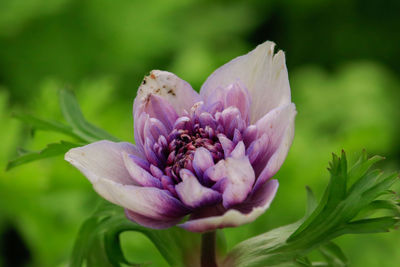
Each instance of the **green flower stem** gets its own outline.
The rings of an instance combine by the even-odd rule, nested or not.
[[[209,232],[202,234],[201,254],[201,267],[217,267],[215,249],[216,237],[216,233],[214,230],[213,232]]]

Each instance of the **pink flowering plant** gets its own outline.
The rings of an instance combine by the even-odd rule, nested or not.
[[[388,175],[368,169],[382,158],[377,156],[368,159],[365,152],[353,166],[349,168],[344,151],[340,157],[334,155],[329,170],[331,174],[330,182],[320,202],[314,199],[312,192],[308,189],[308,207],[305,217],[293,224],[275,229],[242,242],[226,253],[218,245],[223,233],[220,229],[239,226],[253,221],[268,209],[276,194],[279,183],[274,177],[285,160],[293,139],[296,109],[292,102],[285,57],[282,51],[274,52],[275,43],[265,42],[247,54],[236,58],[214,71],[206,80],[198,93],[185,81],[170,72],[155,70],[145,77],[138,90],[133,106],[135,144],[123,142],[91,124],[85,120],[72,93],[65,90],[60,90],[60,106],[68,125],[24,115],[18,117],[40,129],[57,131],[75,137],[76,143],[62,141],[48,146],[38,154],[25,154],[9,163],[10,168],[35,159],[66,153],[64,158],[83,173],[92,184],[95,191],[111,204],[102,203],[94,214],[83,224],[72,254],[71,266],[118,266],[129,263],[124,256],[119,241],[119,234],[125,231],[139,231],[148,236],[171,266],[280,266],[284,265],[315,266],[307,257],[308,252],[316,249],[326,258],[326,266],[346,266],[346,256],[332,240],[342,234],[381,232],[399,225],[399,206],[395,196],[389,189],[398,177],[396,173]],[[389,210],[389,215],[370,217],[381,209]]]

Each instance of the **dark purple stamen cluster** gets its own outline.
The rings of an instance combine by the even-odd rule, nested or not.
[[[168,141],[169,141],[166,164],[165,173],[177,183],[181,181],[179,174],[179,171],[184,168],[189,170],[195,173],[194,169],[192,165],[196,148],[203,147],[207,149],[211,154],[215,163],[222,159],[225,156],[221,145],[217,137],[217,132],[209,126],[202,127],[198,124],[196,124],[191,127],[186,124],[184,129],[174,129],[168,137]]]

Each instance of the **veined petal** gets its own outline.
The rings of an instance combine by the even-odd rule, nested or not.
[[[202,177],[205,171],[210,167],[214,165],[214,162],[211,154],[208,150],[203,147],[200,147],[196,149],[194,156],[193,163],[193,167],[197,175],[197,177]]]
[[[107,179],[123,184],[134,184],[125,165],[122,157],[122,153],[131,154],[143,160],[143,157],[133,144],[124,142],[118,143],[104,140],[97,142],[82,147],[74,148],[68,151],[65,156],[65,160],[69,162],[77,168],[93,183],[100,178]]]
[[[138,120],[143,113],[148,114],[150,118],[155,118],[162,122],[169,132],[171,131],[175,122],[178,117],[178,115],[175,110],[173,106],[165,99],[155,94],[149,94],[144,98],[137,96],[134,102],[134,123]],[[134,125],[135,129],[137,126],[135,123]]]
[[[221,134],[221,133],[217,135],[218,139],[222,146],[224,153],[225,158],[229,157],[230,155],[230,154],[234,148],[234,143],[223,134]]]
[[[127,209],[125,209],[125,213],[128,219],[129,219],[143,226],[148,227],[154,229],[163,229],[171,227],[175,225],[180,222],[182,218],[170,218],[166,217],[163,219],[155,219],[148,217],[144,216],[140,214]]]
[[[245,149],[246,149],[244,144],[243,141],[240,141],[235,147],[232,151],[231,153],[231,157],[233,158],[240,159],[244,157],[245,155]]]
[[[183,181],[175,186],[176,191],[179,197],[185,205],[189,207],[194,208],[202,207],[214,204],[220,202],[221,198],[221,194],[209,188],[205,187],[201,185],[196,177],[188,170],[183,169],[180,171],[180,175]]]
[[[252,142],[247,149],[246,153],[255,171],[256,175],[260,173],[265,166],[267,161],[268,160],[270,155],[267,153],[269,148],[269,140],[268,135],[264,133],[264,134],[257,139]]]
[[[162,188],[162,184],[160,180],[153,176],[147,171],[139,166],[127,153],[124,152],[122,153],[125,166],[128,171],[128,172],[137,185],[152,187]]]
[[[145,216],[156,219],[162,219],[166,217],[174,218],[183,216],[188,213],[188,209],[178,200],[171,195],[168,191],[159,189],[152,187],[145,187],[135,186],[133,181],[128,171],[125,167],[122,153],[133,154],[140,157],[140,154],[132,144],[126,143],[116,143],[108,141],[100,141],[83,147],[71,149],[65,156],[65,159],[80,170],[89,180],[93,185],[94,189],[105,199],[115,204],[123,207]]]
[[[132,185],[125,185],[106,179],[101,179],[101,178],[93,182],[93,186],[96,192],[108,201],[146,217],[162,220],[166,218],[179,218],[186,215],[190,211],[179,200],[172,196],[169,191],[151,187],[144,187]]]
[[[250,114],[250,103],[251,101],[249,93],[245,86],[239,81],[235,81],[235,82],[225,87],[221,87],[215,88],[213,94],[210,94],[206,100],[205,98],[206,110],[212,110],[216,103],[222,103],[224,109],[230,107],[235,107],[240,111],[242,119],[243,117],[248,123]]]
[[[227,137],[231,139],[234,137],[235,131],[235,130],[239,130],[241,132],[245,130],[246,128],[246,121],[242,118],[241,113],[238,108],[232,106],[225,109],[221,112],[217,112],[215,116],[217,121],[223,128],[223,132]]]
[[[142,153],[144,152],[145,136],[144,132],[146,121],[151,117],[146,113],[144,112],[140,114],[134,114],[134,135],[135,143],[137,147]]]
[[[254,189],[255,190],[276,173],[280,168],[283,162],[286,157],[294,137],[294,121],[296,113],[295,105],[292,102],[291,104],[275,109],[262,118],[256,123],[259,136],[265,134],[268,136],[269,140],[268,148],[265,154],[267,155],[265,162],[257,164],[267,164],[262,170],[261,173],[256,173],[258,176]]]
[[[144,130],[143,132],[145,137],[146,137],[150,138],[153,142],[157,141],[160,136],[168,136],[168,132],[166,128],[161,121],[155,118],[148,118],[144,126]]]
[[[249,223],[253,221],[267,210],[275,196],[276,192],[278,188],[278,180],[270,180],[268,183],[264,184],[260,191],[255,195],[253,197],[246,205],[238,206],[238,210],[234,209],[230,209],[222,215],[218,216],[205,217],[188,220],[188,221],[184,223],[179,225],[181,227],[189,231],[196,232],[203,232],[210,231],[221,228],[230,227],[234,227]]]
[[[243,202],[251,191],[255,180],[255,176],[254,171],[249,161],[248,157],[236,158],[231,157],[224,160],[225,164],[226,174],[226,181],[224,181],[223,196],[223,207],[228,208],[239,203]]]
[[[248,123],[249,121],[251,100],[247,88],[238,81],[234,83],[228,86],[229,87],[225,90],[227,91],[225,98],[225,108],[228,107],[232,106],[238,108],[241,113],[243,119],[245,119]]]
[[[137,112],[136,108],[140,103],[145,102],[149,95],[156,95],[160,97],[170,104],[174,109],[179,116],[183,115],[185,111],[189,112],[191,107],[197,102],[201,100],[197,92],[193,90],[191,86],[185,81],[181,79],[174,74],[169,72],[157,70],[150,71],[150,75],[145,77],[143,81],[138,90],[138,94],[135,100],[134,112]]]
[[[258,46],[253,50],[247,54],[236,58],[219,68],[211,74],[201,88],[200,94],[203,99],[208,99],[218,87],[225,87],[236,82],[238,80],[243,83],[249,92],[251,99],[251,103],[250,122],[253,123],[271,110],[277,107],[291,102],[290,88],[286,66],[284,53],[280,51],[274,55],[274,50],[275,44],[268,41]]]

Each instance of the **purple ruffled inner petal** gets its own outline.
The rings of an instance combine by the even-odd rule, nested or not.
[[[163,189],[192,211],[192,217],[203,217],[199,214],[218,206],[218,216],[232,208],[239,207],[244,211],[253,204],[257,205],[263,201],[260,193],[263,187],[255,192],[253,188],[259,176],[266,182],[265,175],[260,175],[282,138],[276,137],[276,133],[266,129],[266,122],[261,120],[255,125],[250,125],[250,99],[247,89],[238,81],[224,88],[217,88],[215,94],[211,96],[205,102],[196,102],[190,109],[186,108],[180,115],[162,98],[156,95],[149,95],[147,104],[142,103],[135,109],[138,120],[135,124],[136,141],[142,144],[142,150],[147,163],[142,159],[130,155],[126,166],[135,182],[143,186]],[[131,213],[130,218],[151,227],[159,227],[157,223],[148,218]],[[160,225],[167,225],[175,221],[167,220]],[[271,145],[271,140],[278,141]],[[273,120],[276,116],[272,115]]]

